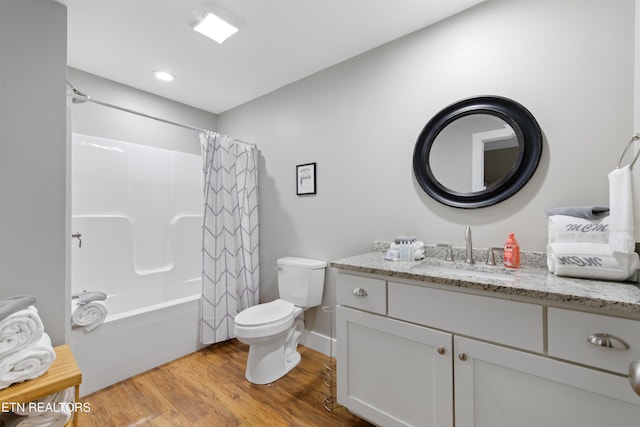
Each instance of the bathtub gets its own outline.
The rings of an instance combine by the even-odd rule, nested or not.
[[[104,324],[94,331],[86,334],[78,330],[72,331],[71,348],[83,375],[80,391],[81,397],[195,351],[199,349],[199,337],[200,295],[198,294],[108,316]]]
[[[80,240],[72,238],[71,259],[71,291],[76,294],[85,290],[106,292],[107,318],[99,328],[87,333],[80,329],[71,329],[70,345],[83,375],[80,391],[83,396],[197,350],[199,346],[200,298],[201,291],[202,163],[201,156],[82,135],[72,134],[72,233],[80,233]]]

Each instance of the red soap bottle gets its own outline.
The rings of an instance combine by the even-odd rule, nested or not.
[[[516,239],[514,233],[510,233],[508,238],[505,244],[504,249],[504,266],[510,268],[516,268],[520,267],[520,249]]]

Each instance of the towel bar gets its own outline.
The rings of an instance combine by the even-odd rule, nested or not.
[[[617,164],[616,169],[619,169],[624,156],[626,152],[633,142],[636,141],[640,140],[640,134],[636,133],[632,137],[625,147],[623,151]],[[637,152],[635,156],[629,167],[632,168],[638,158],[639,154],[640,156],[640,151]]]

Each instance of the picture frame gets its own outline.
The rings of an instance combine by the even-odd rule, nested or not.
[[[316,162],[312,163],[302,164],[296,166],[296,194],[300,196],[301,195],[311,195],[316,194]]]

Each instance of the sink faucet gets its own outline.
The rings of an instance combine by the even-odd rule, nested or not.
[[[465,232],[466,250],[466,262],[472,264],[474,263],[472,249],[473,251],[472,242],[472,235],[470,226],[466,226]]]

